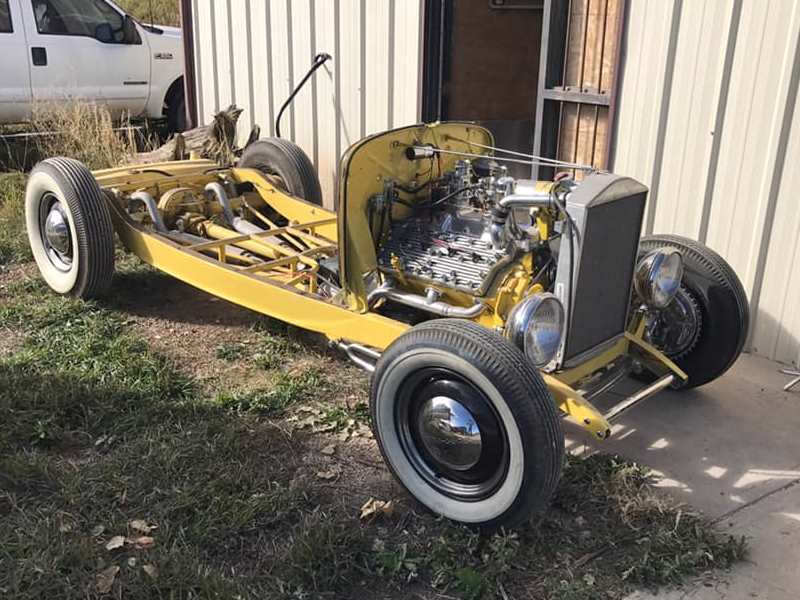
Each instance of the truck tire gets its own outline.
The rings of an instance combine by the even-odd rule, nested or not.
[[[81,162],[67,158],[51,158],[38,163],[31,172],[26,189],[25,207],[27,232],[33,256],[46,283],[56,292],[86,299],[103,295],[110,286],[114,269],[114,232],[107,201],[90,171]]]
[[[684,264],[684,273],[679,291],[672,303],[662,311],[652,330],[658,338],[650,340],[688,374],[689,378],[682,388],[698,387],[714,380],[728,370],[741,353],[747,336],[749,324],[749,304],[742,285],[732,268],[716,252],[694,240],[674,235],[654,235],[642,238],[639,249],[642,253],[664,247],[673,247],[682,253]],[[686,331],[687,327],[693,327],[694,331]]]
[[[182,86],[179,86],[172,94],[168,100],[166,113],[168,130],[170,134],[185,131],[187,126],[185,96],[185,94]]]
[[[318,206],[322,206],[322,194],[319,180],[312,163],[308,157],[300,147],[290,141],[279,138],[268,138],[253,143],[245,149],[237,165],[239,167],[256,169],[268,175],[276,175],[282,180],[284,189],[292,196],[303,199]]]
[[[456,319],[438,319],[413,327],[392,343],[378,361],[371,381],[370,404],[373,430],[383,456],[391,472],[410,494],[433,512],[486,532],[520,524],[547,504],[559,480],[564,456],[564,437],[556,405],[540,374],[517,348],[494,332],[472,322]]]

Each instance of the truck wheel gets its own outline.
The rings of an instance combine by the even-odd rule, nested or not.
[[[268,175],[278,176],[282,180],[284,189],[291,195],[318,206],[322,206],[322,194],[319,180],[312,163],[302,149],[292,142],[279,138],[268,138],[253,143],[245,149],[238,163],[238,167],[256,169]]]
[[[747,336],[749,323],[749,307],[747,298],[741,283],[733,270],[722,257],[709,248],[695,241],[677,235],[655,235],[642,238],[639,248],[643,253],[663,247],[674,247],[683,254],[684,268],[682,284],[674,300],[650,325],[647,332],[651,342],[679,365],[690,376],[683,388],[696,387],[712,381],[722,375],[740,355]]]
[[[173,93],[168,102],[166,114],[167,118],[167,125],[170,133],[182,132],[186,130],[186,113],[185,94],[182,86]]]
[[[555,403],[537,370],[527,361],[521,351],[495,333],[471,322],[455,319],[439,319],[418,325],[399,337],[380,357],[371,381],[370,404],[374,433],[389,469],[410,494],[435,513],[485,531],[519,524],[546,505],[559,480],[564,454],[564,438]]]
[[[34,259],[46,283],[56,292],[83,298],[93,298],[101,295],[109,289],[114,269],[114,231],[108,206],[100,188],[89,170],[81,162],[67,158],[50,158],[37,164],[31,172],[26,189],[25,207],[27,232]]]

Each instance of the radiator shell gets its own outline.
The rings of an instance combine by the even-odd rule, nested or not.
[[[573,280],[569,278],[570,250],[566,226],[559,246],[555,292],[563,303],[566,311],[566,332],[554,366],[558,368],[574,366],[601,351],[624,333],[629,309],[633,275],[637,260],[638,247],[648,189],[636,180],[608,173],[589,174],[567,197],[566,209],[576,226],[577,235],[573,237],[575,253]],[[567,302],[571,292],[573,301]]]

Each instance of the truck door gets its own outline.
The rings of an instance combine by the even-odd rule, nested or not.
[[[25,120],[30,116],[31,86],[25,34],[18,1],[0,0],[0,122],[12,122]]]
[[[74,99],[91,101],[106,105],[116,115],[125,111],[136,116],[144,110],[149,94],[150,67],[149,50],[133,21],[104,0],[19,0],[27,7],[26,26],[30,54],[32,95],[35,102]]]

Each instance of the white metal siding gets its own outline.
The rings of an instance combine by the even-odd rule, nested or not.
[[[284,115],[281,123],[282,135],[300,145],[313,161],[319,173],[326,205],[332,206],[337,161],[348,146],[371,133],[418,122],[420,114],[420,89],[422,0],[213,0],[193,0],[195,55],[199,121],[208,123],[216,112],[233,103],[244,109],[239,126],[240,139],[244,139],[255,122],[262,127],[262,136],[274,135],[274,119],[293,86],[307,71],[317,53],[326,52],[334,56],[304,88]]]
[[[800,3],[790,0],[629,0],[625,53],[618,110],[614,171],[638,178],[652,187],[646,219],[647,232],[673,232],[703,241],[727,259],[740,276],[750,298],[753,321],[750,350],[780,361],[797,364],[800,359],[800,212],[800,126],[798,94],[800,71]]]

